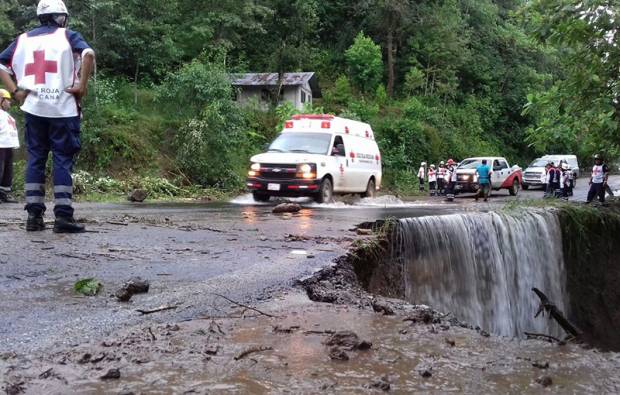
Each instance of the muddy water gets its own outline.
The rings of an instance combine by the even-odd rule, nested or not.
[[[534,318],[540,302],[530,289],[534,287],[541,289],[561,310],[566,312],[568,302],[560,226],[555,214],[548,211],[524,211],[517,214],[487,213],[450,215],[403,219],[398,222],[395,252],[395,261],[403,267],[406,299],[412,303],[427,304],[441,311],[452,312],[460,319],[473,324],[493,333],[506,336],[523,336],[524,332],[544,333],[560,337],[564,333],[555,322],[544,318]]]
[[[521,341],[481,336],[474,331],[457,327],[440,328],[436,325],[413,324],[403,321],[403,316],[388,317],[354,308],[302,302],[279,311],[269,311],[277,315],[287,314],[282,318],[257,317],[253,318],[216,320],[222,331],[212,331],[211,321],[200,320],[179,324],[179,328],[153,327],[154,340],[146,333],[138,332],[116,339],[122,345],[103,349],[112,360],[120,356],[120,361],[104,362],[99,366],[73,365],[75,380],[68,385],[75,392],[97,394],[131,391],[138,393],[183,393],[190,390],[199,393],[349,393],[372,392],[371,385],[381,379],[389,383],[394,393],[428,392],[505,393],[537,393],[543,389],[535,380],[543,375],[551,376],[553,384],[546,392],[566,394],[589,392],[616,393],[620,390],[620,360],[617,354],[604,354],[585,350],[573,345],[560,346],[538,341]],[[329,330],[352,330],[374,344],[370,351],[348,351],[350,361],[332,361],[328,355],[328,348],[323,344],[327,336],[316,333]],[[116,381],[102,381],[97,378],[113,365],[121,370],[122,378]],[[255,345],[273,349],[252,354],[238,361],[233,357]],[[77,359],[87,350],[95,354],[100,350],[92,349],[73,350],[68,359]],[[275,326],[282,328],[293,328],[291,333],[276,333]],[[218,348],[217,355],[207,356],[206,347]],[[533,367],[535,362],[549,363],[547,370]],[[429,371],[433,376],[426,378],[420,376],[422,371]],[[32,393],[41,388],[31,384]]]

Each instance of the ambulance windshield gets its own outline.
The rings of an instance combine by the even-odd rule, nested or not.
[[[321,133],[303,133],[294,132],[290,133],[284,133],[277,137],[267,150],[274,152],[301,153],[305,153],[326,155],[328,152],[331,140],[331,134]]]

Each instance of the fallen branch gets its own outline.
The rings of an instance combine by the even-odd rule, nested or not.
[[[533,338],[540,338],[549,340],[557,342],[561,342],[561,340],[553,336],[544,334],[532,333],[528,332],[524,332],[528,339]]]
[[[254,353],[273,350],[273,349],[274,348],[270,347],[258,346],[260,347],[252,347],[242,352],[233,358],[237,361],[242,359]]]
[[[152,341],[156,341],[157,339],[153,332],[152,331],[151,327],[148,327],[148,331],[151,337],[151,338]]]
[[[326,330],[322,331],[316,330],[309,330],[302,332],[306,335],[310,335],[314,334],[319,335],[332,335],[336,333],[334,330]]]
[[[212,293],[212,295],[217,296],[224,299],[229,302],[237,306],[245,308],[256,312],[262,315],[272,318],[279,318],[279,317],[266,313],[255,308],[235,301],[223,295],[215,293]]]
[[[142,314],[142,315],[146,315],[164,311],[176,309],[179,306],[175,305],[167,305],[165,306],[161,306],[157,308],[149,310],[137,309],[136,311]]]
[[[576,338],[579,338],[582,334],[580,330],[570,322],[556,306],[557,305],[553,304],[543,292],[536,288],[532,288],[532,291],[540,298],[541,302],[540,307],[538,311],[535,316],[535,318],[539,316],[543,311],[547,312],[565,331]]]

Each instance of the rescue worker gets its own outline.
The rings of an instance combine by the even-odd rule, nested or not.
[[[491,183],[490,183],[492,172],[491,168],[488,165],[486,159],[482,159],[481,165],[477,167],[476,172],[478,176],[479,189],[476,195],[475,199],[477,202],[481,194],[487,203],[489,195]]]
[[[455,189],[457,181],[457,175],[455,163],[451,158],[447,162],[447,170],[445,180],[447,180],[448,184],[446,188],[446,201],[453,201],[455,196]]]
[[[549,188],[549,172],[551,167],[551,163],[549,161],[545,166],[545,176],[543,186],[544,197],[547,197],[548,192]]]
[[[590,189],[587,196],[587,204],[591,203],[593,199],[597,196],[601,203],[604,203],[605,199],[605,192],[608,180],[609,172],[608,166],[602,162],[602,157],[598,154],[594,155],[595,165],[593,166],[589,185],[590,183]]]
[[[556,196],[556,190],[559,189],[560,181],[560,175],[556,168],[554,163],[550,162],[547,166],[548,167],[547,174],[547,182],[545,194],[545,197],[549,198]]]
[[[45,209],[45,168],[49,153],[52,152],[55,207],[54,212],[55,216],[54,233],[77,233],[85,231],[84,227],[75,221],[72,203],[73,192],[71,176],[74,164],[74,156],[80,151],[80,100],[87,94],[88,82],[94,66],[95,54],[79,33],[66,29],[69,14],[63,0],[41,0],[36,8],[40,25],[32,30],[23,34],[0,54],[0,78],[5,86],[20,104],[25,114],[25,138],[28,154],[25,187],[26,191],[27,231],[42,231],[45,227],[43,216]]]
[[[436,196],[437,194],[437,172],[434,164],[431,164],[428,173],[429,186],[430,196]]]
[[[425,171],[426,163],[427,162],[422,162],[419,169],[418,173],[419,183],[419,189],[422,193],[425,189],[425,182],[426,174],[425,176],[426,170]]]
[[[19,147],[19,143],[18,132],[14,118],[8,112],[11,106],[11,95],[6,89],[0,89],[0,202],[5,203],[18,203],[11,195],[12,190],[13,170],[13,150]]]
[[[560,195],[563,200],[568,200],[570,191],[572,187],[571,186],[572,171],[569,166],[567,162],[563,162],[561,166],[561,170]]]
[[[437,172],[437,180],[438,194],[443,196],[444,192],[444,179],[446,171],[445,165],[445,161],[441,161]]]

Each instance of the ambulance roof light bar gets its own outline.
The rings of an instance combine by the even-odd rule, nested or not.
[[[300,120],[304,119],[317,120],[332,120],[335,118],[333,115],[325,114],[296,114],[292,116],[293,121],[294,120]]]

